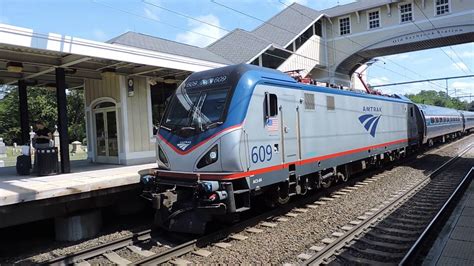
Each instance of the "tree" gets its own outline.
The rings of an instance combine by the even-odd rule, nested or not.
[[[474,111],[474,101],[472,101],[469,105],[468,110],[470,111]]]
[[[68,115],[68,132],[70,141],[82,141],[86,136],[85,120],[84,101],[84,90],[73,90],[67,95],[67,99],[68,103],[67,105]]]
[[[417,94],[411,94],[405,95],[409,98],[414,102],[424,104],[450,108],[461,110],[468,110],[468,104],[461,101],[459,99],[448,96],[445,92],[441,91],[436,91],[432,90],[426,91],[423,90]]]
[[[46,126],[53,130],[55,125],[57,125],[57,112],[56,95],[55,90],[43,88],[31,87],[27,89],[28,95],[28,102],[30,125],[34,125],[34,121],[40,120],[45,122]],[[13,87],[4,94],[4,98],[0,100],[0,137],[4,138],[5,142],[11,145],[14,142],[20,143],[21,135],[19,114],[18,91],[16,87]],[[68,131],[71,141],[78,140],[82,140],[85,136],[85,129],[83,96],[83,91],[74,90],[67,93],[68,127]]]

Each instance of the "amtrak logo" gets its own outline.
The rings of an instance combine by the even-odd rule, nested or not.
[[[181,141],[181,142],[176,145],[180,148],[180,149],[184,151],[191,143],[191,141]]]
[[[360,115],[359,120],[360,122],[369,133],[372,137],[375,137],[377,126],[379,121],[381,117],[381,115],[376,116],[371,114]]]

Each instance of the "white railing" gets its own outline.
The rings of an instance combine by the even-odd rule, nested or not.
[[[281,65],[277,69],[284,72],[293,70],[304,69],[300,73],[304,78],[316,65],[324,65],[324,62],[321,62],[321,55],[322,51],[320,51],[320,42],[322,42],[321,37],[314,35],[309,39],[293,54]]]

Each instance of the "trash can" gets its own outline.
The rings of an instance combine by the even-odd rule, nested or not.
[[[43,176],[52,174],[56,174],[59,172],[58,165],[58,150],[55,146],[50,148],[37,148],[36,151],[36,169],[38,176]]]

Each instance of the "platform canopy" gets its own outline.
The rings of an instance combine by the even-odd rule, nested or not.
[[[16,84],[18,80],[25,80],[27,84],[38,85],[55,84],[54,68],[64,68],[66,73],[66,84],[71,88],[82,85],[84,79],[101,79],[101,73],[112,71],[121,74],[132,76],[140,76],[162,78],[169,75],[185,77],[191,72],[199,71],[224,66],[224,64],[209,61],[199,60],[174,54],[170,54],[121,45],[99,42],[51,33],[47,34],[36,33],[32,30],[4,24],[0,24],[0,84]]]
[[[159,50],[151,50],[113,43],[105,43],[52,33],[46,34],[38,33],[32,30],[4,24],[0,24],[0,85],[18,86],[19,92],[19,103],[22,138],[22,142],[26,143],[29,139],[29,124],[27,98],[27,86],[56,88],[58,111],[58,130],[60,134],[61,164],[62,172],[69,172],[69,156],[68,147],[66,96],[66,90],[82,87],[86,79],[99,80],[108,74],[113,73],[130,77],[143,77],[150,78],[158,82],[170,77],[176,80],[182,80],[192,72],[205,70],[223,66],[223,62],[214,62],[182,55],[163,52]]]

